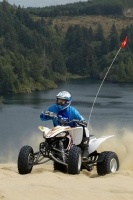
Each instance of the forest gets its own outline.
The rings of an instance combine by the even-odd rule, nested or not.
[[[131,7],[133,3],[129,0],[109,0],[111,1],[103,0],[95,0],[86,2],[82,2],[60,6],[53,6],[42,8],[21,8],[20,6],[10,5],[7,1],[3,0],[0,4],[0,49],[1,47],[0,56],[0,95],[9,94],[25,93],[40,90],[44,90],[57,87],[58,82],[67,80],[69,77],[80,76],[98,80],[103,78],[107,70],[120,47],[120,43],[128,35],[128,44],[125,49],[120,50],[119,59],[116,60],[106,80],[113,82],[132,83],[133,81],[133,25],[129,24],[118,33],[117,28],[115,24],[112,25],[108,35],[106,37],[102,24],[98,23],[96,31],[95,32],[91,26],[88,28],[79,24],[71,25],[68,28],[65,33],[60,31],[57,26],[53,25],[52,20],[56,15],[55,13],[60,13],[60,16],[68,15],[72,17],[75,15],[102,15],[124,16],[125,8]],[[108,7],[112,9],[112,13],[106,12]],[[77,10],[76,14],[73,11]]]
[[[71,3],[64,5],[51,6],[42,8],[28,8],[29,12],[32,14],[42,17],[49,17],[66,16],[72,16],[79,15],[77,16],[88,15],[106,15],[120,16],[124,14],[125,10],[129,7],[133,7],[133,1],[131,0],[89,0],[86,2],[80,2]]]

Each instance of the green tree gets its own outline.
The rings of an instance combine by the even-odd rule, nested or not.
[[[106,39],[104,38],[101,43],[101,51],[100,49],[101,53],[101,57],[102,56],[106,54],[108,54],[109,50],[109,43],[108,39]]]
[[[110,45],[110,51],[111,51],[115,50],[119,48],[119,39],[117,30],[115,24],[113,24],[111,28],[111,29],[109,37]]]
[[[100,41],[104,40],[104,36],[102,24],[101,26],[100,22],[97,26],[97,29],[95,35],[95,39],[96,41]]]
[[[62,55],[61,52],[57,51],[54,53],[54,55],[52,61],[52,68],[54,72],[59,72],[57,73],[64,74],[65,76],[66,72],[66,66]]]
[[[0,93],[3,94],[7,93],[11,93],[15,92],[15,89],[14,84],[16,80],[15,76],[10,66],[1,66],[0,69]]]

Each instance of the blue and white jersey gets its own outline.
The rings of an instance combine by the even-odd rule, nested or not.
[[[68,122],[69,122],[71,123],[67,124],[68,125],[72,127],[74,127],[77,125],[73,122],[70,122],[71,121],[74,119],[79,120],[85,120],[80,114],[74,107],[70,106],[63,110],[59,110],[56,104],[53,105],[51,105],[48,109],[48,111],[53,112],[57,114],[57,116],[64,118],[66,118]],[[57,119],[56,118],[52,118],[48,116],[44,116],[46,115],[42,112],[40,115],[40,119],[43,121],[52,120],[53,122],[53,124],[54,126],[61,125]]]

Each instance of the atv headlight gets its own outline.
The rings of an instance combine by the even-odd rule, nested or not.
[[[62,132],[60,133],[55,137],[65,137],[66,136],[66,132]]]

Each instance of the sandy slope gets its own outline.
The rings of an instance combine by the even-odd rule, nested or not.
[[[32,173],[27,175],[19,175],[17,169],[17,165],[9,163],[7,164],[0,164],[0,199],[15,200],[45,200],[43,199],[52,200],[68,200],[79,200],[81,199],[96,200],[100,199],[105,200],[133,200],[133,135],[132,130],[123,130],[123,133],[118,134],[117,138],[115,137],[102,144],[99,151],[110,150],[115,151],[118,155],[120,162],[120,168],[118,172],[114,174],[110,174],[102,177],[98,176],[95,169],[91,172],[84,170],[78,175],[74,175],[64,174],[60,172],[54,172],[52,163],[50,163],[38,166],[34,166]],[[113,133],[113,130],[110,126],[108,134]]]
[[[0,199],[15,200],[19,200],[17,199],[24,200],[31,200],[29,199],[36,200],[42,200],[46,199],[51,200],[57,199],[60,200],[64,200],[68,199],[71,200],[88,199],[95,200],[99,199],[106,200],[126,200],[124,199],[133,200],[133,186],[132,188],[133,180],[133,171],[129,170],[121,170],[115,174],[112,174],[101,177],[97,176],[96,171],[90,173],[86,171],[87,170],[82,171],[80,175],[72,175],[64,174],[60,172],[53,172],[52,165],[38,166],[34,167],[32,173],[27,175],[18,175],[17,168],[15,164],[0,164]]]

